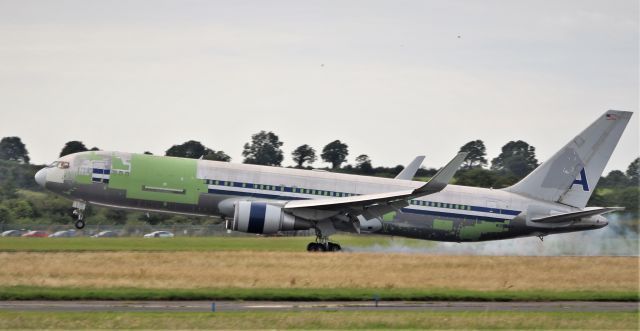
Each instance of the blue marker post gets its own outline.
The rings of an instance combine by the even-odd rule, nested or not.
[[[379,298],[378,293],[374,293],[375,308],[376,307],[378,307]]]
[[[216,304],[217,303],[213,302],[211,304],[211,311],[214,312],[216,311]]]

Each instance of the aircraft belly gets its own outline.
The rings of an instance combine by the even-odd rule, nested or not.
[[[385,215],[382,229],[377,233],[388,235],[400,236],[412,238],[439,241],[461,242],[480,241],[511,238],[520,236],[527,235],[526,226],[520,222],[509,219],[500,220],[496,219],[486,219],[472,215],[466,216],[446,216],[417,214],[409,212],[396,212],[394,216]]]

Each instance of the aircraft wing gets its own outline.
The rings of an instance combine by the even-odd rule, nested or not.
[[[576,212],[567,213],[544,217],[535,218],[530,221],[541,223],[558,223],[565,222],[586,217],[594,216],[612,212],[624,210],[624,207],[591,207],[584,210]]]
[[[407,167],[402,170],[395,178],[396,179],[408,180],[412,180],[425,158],[425,156],[417,156],[411,163],[407,165]]]
[[[399,191],[370,194],[356,196],[311,200],[296,200],[287,202],[282,209],[294,213],[301,210],[313,210],[334,211],[339,212],[345,210],[358,210],[363,211],[366,209],[383,211],[388,210],[385,206],[395,209],[408,205],[408,200],[414,198],[439,192],[446,187],[449,182],[466,157],[467,153],[460,153],[426,183],[422,186],[415,189],[411,189]]]

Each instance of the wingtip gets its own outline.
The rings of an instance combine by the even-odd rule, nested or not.
[[[633,114],[635,112],[621,110],[609,109],[611,110],[607,110],[604,114],[604,116],[611,114],[614,114],[620,117],[626,118],[630,118]]]

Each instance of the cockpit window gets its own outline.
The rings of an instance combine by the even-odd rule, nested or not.
[[[63,161],[61,161],[57,163],[57,167],[60,169],[68,169],[70,165],[69,166],[69,162]]]

